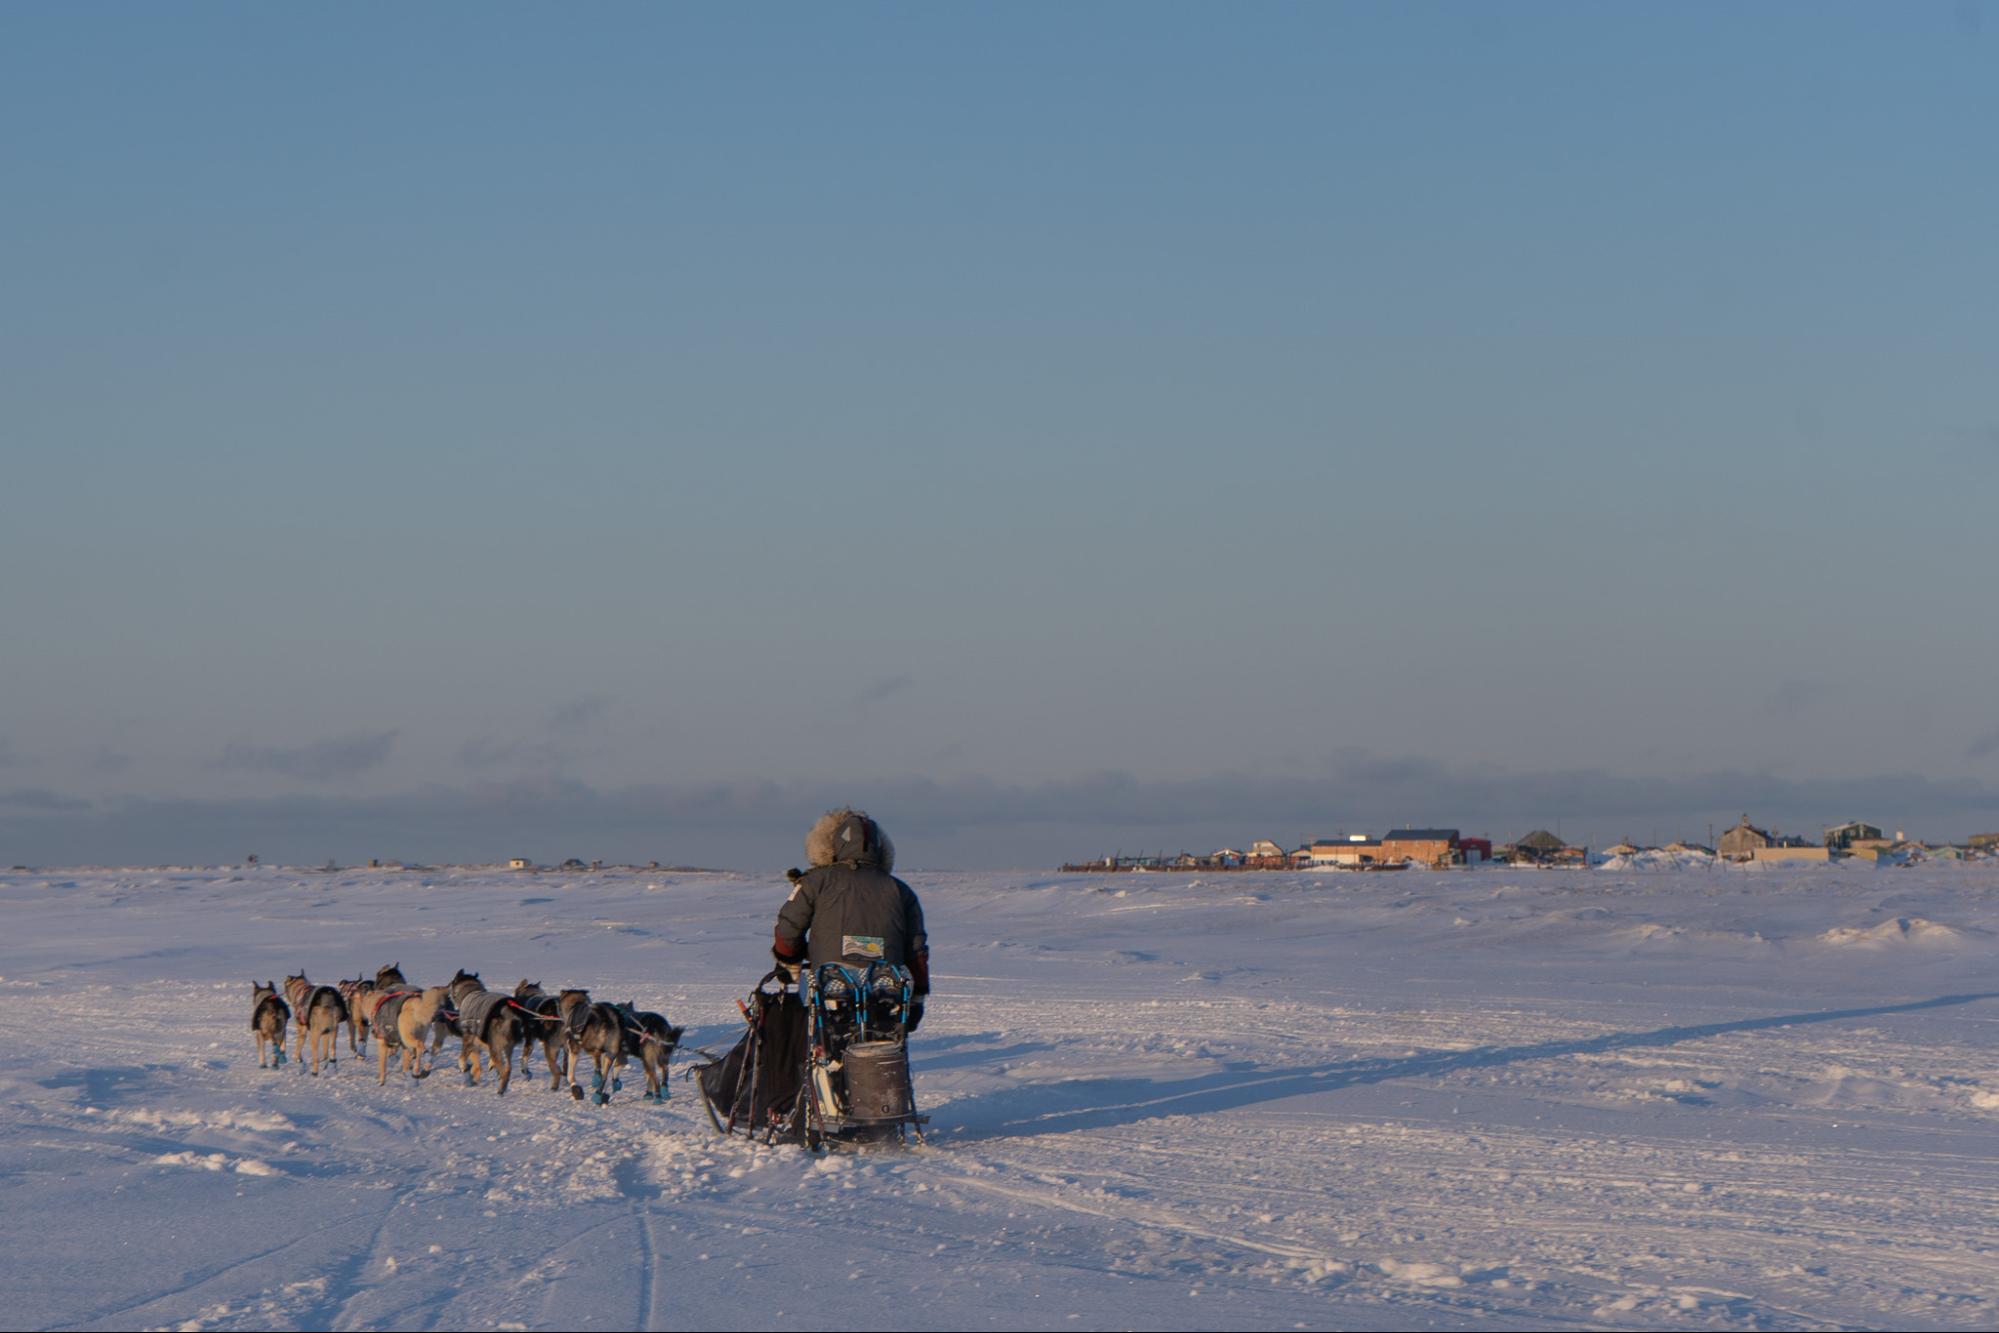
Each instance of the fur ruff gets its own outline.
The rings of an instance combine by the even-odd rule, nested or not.
[[[809,864],[815,868],[833,864],[835,860],[834,836],[841,824],[852,815],[868,818],[864,811],[848,808],[840,808],[823,814],[807,835],[805,845]],[[874,824],[881,851],[879,865],[884,871],[893,873],[895,854],[893,843],[877,821]]]

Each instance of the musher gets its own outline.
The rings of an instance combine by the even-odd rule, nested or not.
[[[811,870],[793,873],[794,888],[777,915],[772,954],[793,978],[802,966],[837,962],[859,970],[876,961],[909,970],[912,996],[905,1028],[914,1033],[922,1018],[929,985],[927,936],[920,901],[908,885],[893,875],[894,847],[879,825],[862,811],[842,807],[821,817],[807,836],[806,848]]]

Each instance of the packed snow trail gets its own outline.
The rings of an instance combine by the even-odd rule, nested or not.
[[[377,1087],[372,1053],[322,1077],[256,1068],[248,984],[304,968],[318,982],[399,960],[414,980],[440,982],[462,964],[498,988],[524,977],[662,1009],[713,1050],[735,1038],[735,1002],[761,972],[782,880],[649,873],[90,871],[0,875],[9,928],[0,946],[0,1241],[9,1257],[4,1322],[23,1327],[1194,1327],[1974,1328],[1999,1320],[1999,866],[1904,869],[1182,876],[911,875],[933,925],[939,993],[913,1051],[932,1147],[824,1158],[715,1138],[684,1080],[663,1109],[638,1102],[636,1070],[604,1109],[550,1091],[541,1053],[504,1099],[440,1073]]]

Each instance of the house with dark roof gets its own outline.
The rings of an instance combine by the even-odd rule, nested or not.
[[[1388,862],[1402,861],[1419,866],[1446,866],[1458,863],[1461,859],[1460,834],[1456,828],[1402,828],[1389,831],[1381,838],[1381,860]]]
[[[1503,859],[1513,865],[1575,867],[1587,866],[1589,850],[1585,847],[1570,846],[1555,834],[1544,829],[1537,829],[1501,849]]]
[[[1738,861],[1752,860],[1757,849],[1773,846],[1773,840],[1770,833],[1751,824],[1745,812],[1738,824],[1723,832],[1717,843],[1718,854],[1724,859]]]
[[[1851,821],[1844,824],[1827,828],[1824,835],[1824,846],[1839,851],[1845,852],[1871,848],[1886,848],[1892,845],[1891,841],[1885,838],[1881,828],[1861,821]]]

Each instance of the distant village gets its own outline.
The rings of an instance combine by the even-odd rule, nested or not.
[[[1899,831],[1891,837],[1873,825],[1856,820],[1828,828],[1816,839],[1781,834],[1756,826],[1745,813],[1739,823],[1723,832],[1712,847],[1686,840],[1651,848],[1628,840],[1594,852],[1540,828],[1498,847],[1489,838],[1469,837],[1454,828],[1398,828],[1377,837],[1361,834],[1316,839],[1289,850],[1270,838],[1254,840],[1245,851],[1227,847],[1208,854],[1113,855],[1061,867],[1066,872],[1322,870],[1371,871],[1456,868],[1492,864],[1546,868],[1633,868],[1690,864],[1815,863],[1854,860],[1899,866],[1934,861],[1999,860],[1999,832],[1976,834],[1963,844],[1933,844],[1909,840]]]

